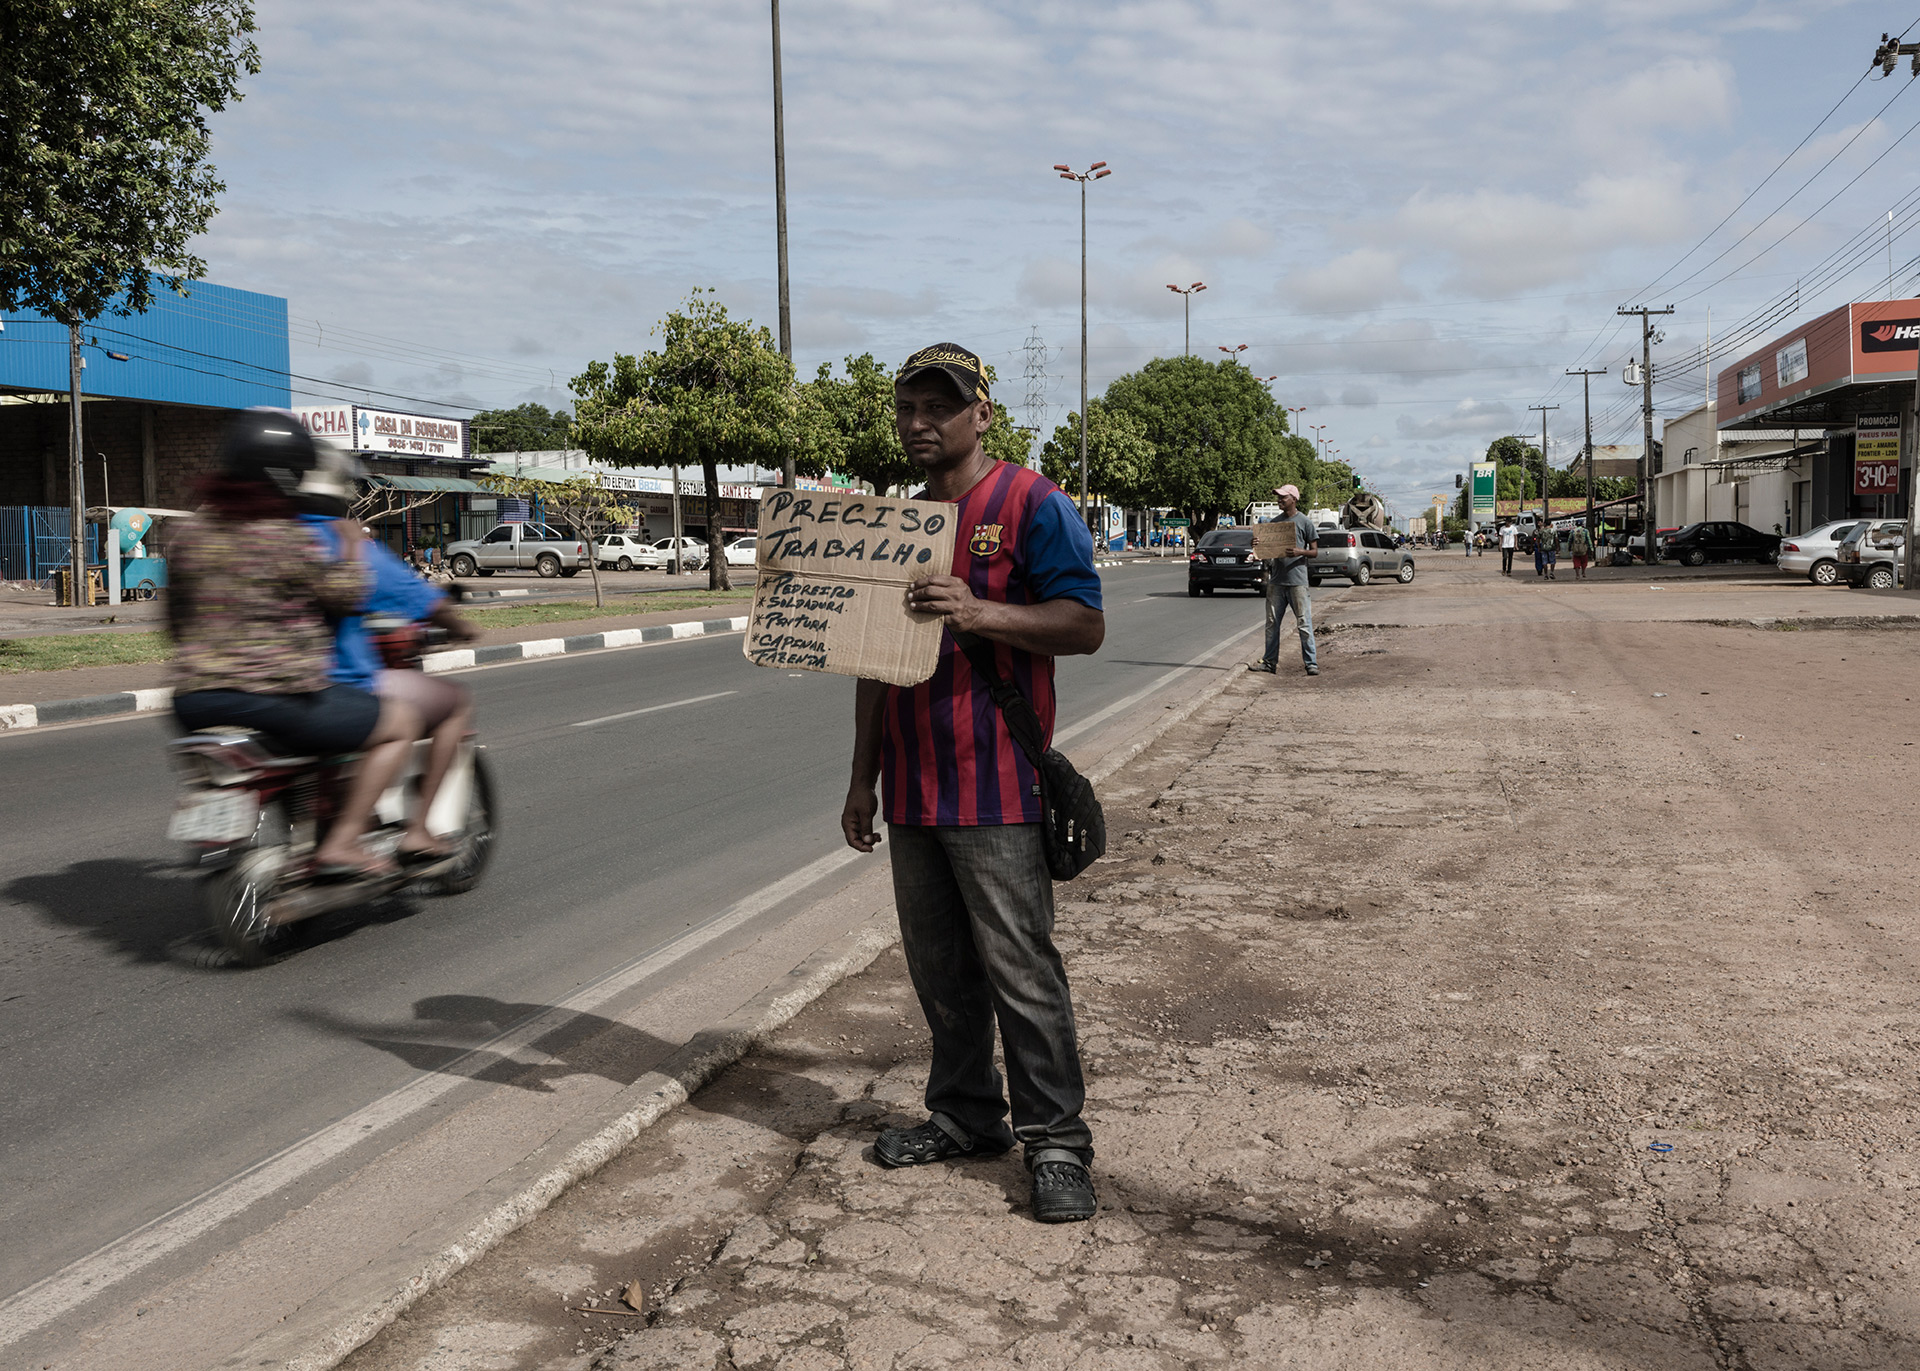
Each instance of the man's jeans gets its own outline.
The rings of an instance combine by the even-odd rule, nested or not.
[[[1290,606],[1293,611],[1300,643],[1303,666],[1315,666],[1317,661],[1310,600],[1309,585],[1283,585],[1276,576],[1270,574],[1267,581],[1264,662],[1277,666],[1281,622]]]
[[[983,1143],[997,1149],[1023,1143],[1029,1167],[1045,1160],[1093,1161],[1091,1133],[1081,1116],[1085,1093],[1066,974],[1052,937],[1055,905],[1039,825],[919,826],[889,825],[892,873],[905,959],[933,1038],[926,1102],[935,1123],[964,1144]],[[996,1019],[1007,1065],[1006,1089],[993,1061]],[[1012,1130],[1005,1122],[1011,1098]]]

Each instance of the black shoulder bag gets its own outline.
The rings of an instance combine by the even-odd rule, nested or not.
[[[1091,784],[1059,750],[1043,746],[1043,732],[1037,715],[1017,687],[1000,674],[992,644],[972,634],[956,634],[956,640],[977,675],[988,684],[990,697],[1000,710],[1010,732],[1034,768],[1039,778],[1043,815],[1042,829],[1046,861],[1053,880],[1071,880],[1105,853],[1106,835],[1104,813]]]

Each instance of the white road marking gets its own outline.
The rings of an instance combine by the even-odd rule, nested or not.
[[[1160,690],[1183,675],[1198,669],[1210,659],[1254,632],[1263,631],[1264,624],[1255,624],[1223,640],[1186,664],[1164,674],[1142,688],[1073,725],[1054,734],[1053,745],[1057,748],[1063,746],[1067,741],[1100,724]]]
[[[469,1082],[469,1076],[515,1055],[579,1015],[591,1011],[856,860],[861,854],[843,847],[744,898],[708,922],[600,979],[562,1002],[484,1042],[437,1071],[430,1072],[213,1187],[172,1210],[0,1302],[0,1347],[14,1343],[344,1154],[386,1128],[407,1119]]]
[[[700,703],[737,694],[739,691],[725,691],[681,700],[574,723],[573,727],[584,727],[622,720],[664,710]]]

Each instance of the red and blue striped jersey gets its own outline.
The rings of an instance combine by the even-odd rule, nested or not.
[[[882,743],[883,813],[890,824],[970,826],[1039,822],[1042,817],[1037,775],[949,630],[943,634],[939,664],[931,678],[916,687],[888,688]],[[1055,485],[1031,469],[998,462],[956,503],[954,576],[967,581],[977,599],[1027,605],[1066,597],[1100,610],[1102,589],[1093,562],[1091,536],[1072,503]],[[1027,698],[1050,740],[1055,716],[1053,658],[990,642],[999,670]]]

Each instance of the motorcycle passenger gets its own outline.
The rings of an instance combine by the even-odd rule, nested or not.
[[[393,865],[361,847],[379,795],[391,784],[419,731],[418,712],[403,701],[382,701],[369,691],[328,681],[334,619],[357,612],[374,578],[357,527],[342,541],[343,555],[330,559],[297,516],[295,490],[316,457],[313,439],[290,414],[254,409],[237,416],[225,435],[218,470],[202,483],[200,511],[176,535],[170,553],[169,628],[175,643],[173,713],[188,731],[224,725],[257,729],[287,753],[323,755],[362,752],[339,812],[313,854],[317,876],[340,879],[379,873]]]
[[[365,621],[383,617],[434,622],[460,640],[476,640],[480,631],[456,612],[446,593],[422,580],[412,567],[375,539],[365,539],[358,545],[372,576],[372,587],[360,610],[337,621],[330,679],[413,708],[424,734],[432,738],[418,802],[396,847],[402,860],[430,860],[452,855],[453,848],[427,831],[426,817],[463,740],[472,729],[471,692],[456,682],[418,670],[388,670]],[[328,441],[318,441],[316,465],[299,486],[302,520],[322,532],[337,557],[347,527],[354,482],[362,472],[358,458]]]

